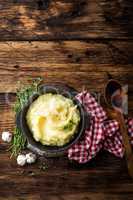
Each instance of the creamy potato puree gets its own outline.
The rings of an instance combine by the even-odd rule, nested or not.
[[[48,93],[43,95],[42,95],[35,100],[31,105],[27,113],[26,120],[27,118],[27,123],[32,133],[35,140],[40,142],[45,145],[56,146],[62,146],[70,141],[77,129],[78,125],[80,121],[80,116],[79,111],[71,99],[69,99],[61,95]]]

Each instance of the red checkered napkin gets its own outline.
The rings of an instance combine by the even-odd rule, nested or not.
[[[85,163],[92,159],[99,151],[102,148],[108,151],[118,157],[123,157],[124,153],[124,149],[122,141],[122,137],[119,131],[119,125],[117,121],[115,120],[108,120],[107,117],[106,113],[101,106],[97,103],[95,99],[90,93],[86,92],[82,92],[77,95],[77,99],[83,104],[87,112],[91,115],[91,119],[90,126],[89,128],[85,130],[84,137],[74,145],[68,151],[68,157],[70,160],[74,160],[80,163]],[[131,143],[133,146],[133,119],[130,119],[126,121],[126,122],[128,126],[129,135],[131,136]]]

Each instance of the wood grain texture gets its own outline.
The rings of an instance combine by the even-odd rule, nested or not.
[[[106,74],[111,74],[113,78],[120,80],[122,84],[129,84],[129,115],[133,117],[133,18],[133,0],[28,0],[0,0],[0,200],[98,200],[133,200],[133,182],[128,175],[124,159],[119,159],[106,152],[99,153],[95,159],[84,165],[69,162],[66,157],[51,159],[39,157],[36,164],[23,167],[18,167],[15,159],[10,159],[9,146],[1,140],[1,133],[6,130],[13,131],[15,123],[15,117],[12,109],[16,96],[15,97],[16,90],[20,85],[20,81],[25,85],[30,83],[33,78],[39,76],[44,77],[44,82],[50,82],[59,81],[70,85],[81,91],[83,86],[92,92],[96,91],[103,92],[103,88],[108,79]],[[43,162],[49,167],[43,172],[40,168]]]
[[[132,93],[133,80],[132,77],[132,66],[133,62],[132,53],[133,42],[98,42],[100,43],[81,41],[64,41],[60,42],[10,42],[0,43],[1,48],[0,55],[0,93],[7,92],[15,92],[19,84],[18,80],[25,84],[29,83],[31,79],[35,77],[40,76],[44,77],[45,82],[58,81],[67,83],[80,90],[85,86],[87,88],[91,90],[95,90],[99,91],[103,89],[104,86],[107,81],[107,73],[110,73],[113,77],[119,79],[124,84],[129,84],[131,92]]]
[[[63,199],[67,200],[67,198],[74,199],[76,198],[80,200],[89,199],[95,200],[97,197],[101,200],[108,198],[117,200],[118,199],[124,199],[125,197],[129,200],[132,200],[133,191],[132,189],[133,185],[132,179],[131,181],[128,176],[127,171],[124,160],[116,158],[110,154],[102,152],[95,159],[89,163],[84,165],[77,165],[73,163],[68,162],[67,158],[47,159],[38,158],[38,162],[34,165],[30,166],[26,166],[22,168],[18,167],[15,160],[9,160],[9,153],[4,153],[7,149],[7,145],[1,144],[0,163],[0,169],[1,173],[0,178],[0,199],[25,199],[35,199],[39,200],[44,199],[56,199],[58,200]],[[48,169],[42,172],[39,168],[42,162],[47,163]]]
[[[106,0],[52,0],[47,1],[41,0],[4,0],[6,1],[0,0],[0,40],[44,40],[71,39],[100,38],[125,39],[129,38],[133,39],[133,31],[131,27],[133,26],[133,0],[114,0],[110,1]]]

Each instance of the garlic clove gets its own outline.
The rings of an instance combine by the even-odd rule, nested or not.
[[[21,166],[24,166],[26,163],[26,156],[24,154],[20,154],[19,156],[18,154],[17,160],[17,164]]]
[[[28,164],[36,163],[35,162],[37,158],[36,155],[32,153],[28,153],[27,155],[26,153],[26,160]]]
[[[6,131],[5,131],[3,132],[2,133],[2,140],[5,142],[10,143],[12,139],[12,134],[10,132]]]

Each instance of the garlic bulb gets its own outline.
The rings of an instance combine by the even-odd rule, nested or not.
[[[26,163],[26,156],[24,154],[20,154],[19,156],[18,154],[17,160],[17,164],[21,166],[24,166]]]
[[[10,132],[6,131],[5,131],[3,132],[2,133],[2,140],[5,142],[10,143],[12,139],[12,134]]]
[[[28,153],[27,155],[26,153],[26,160],[28,164],[31,164],[35,162],[36,160],[36,155],[32,153]]]

